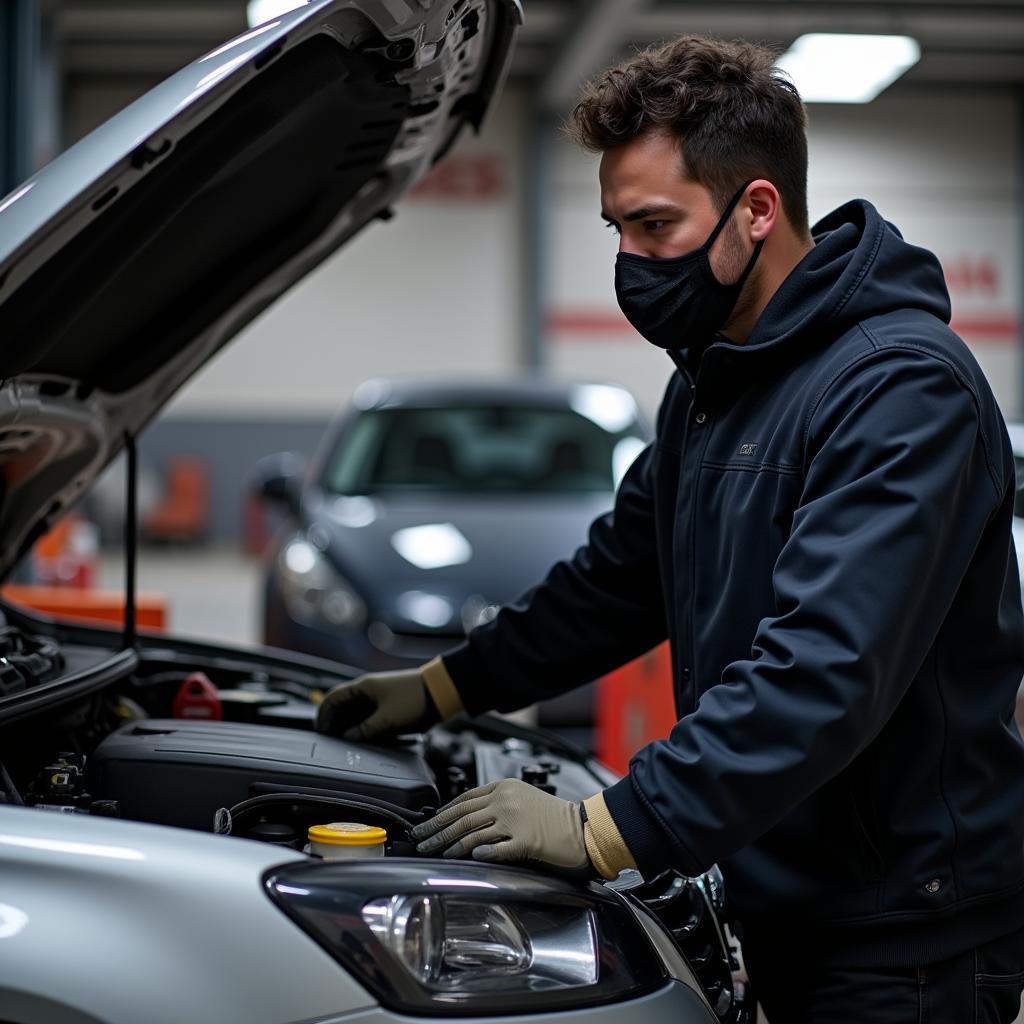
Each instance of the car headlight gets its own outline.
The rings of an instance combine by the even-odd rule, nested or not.
[[[284,601],[291,616],[299,621],[309,623],[325,623],[332,626],[358,629],[365,623],[367,615],[366,605],[351,583],[339,574],[317,548],[302,536],[291,539],[283,545],[278,556],[278,567]]]
[[[643,929],[621,897],[595,884],[587,889],[514,868],[392,858],[384,864],[358,863],[285,866],[267,878],[268,891],[277,904],[387,1007],[400,1012],[443,1012],[447,1014],[532,1013],[611,1002],[654,990],[669,976]]]

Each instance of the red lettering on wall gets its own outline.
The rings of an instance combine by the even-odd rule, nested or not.
[[[506,192],[506,184],[500,162],[496,156],[451,156],[440,164],[409,194],[413,200],[487,202],[500,198]]]
[[[546,318],[546,327],[556,343],[591,342],[631,343],[639,341],[640,337],[618,309],[603,307],[585,307],[581,308],[560,308],[552,310]],[[973,315],[955,315],[951,325],[953,330],[965,337],[969,343],[988,344],[1018,344],[1021,339],[1021,325],[1015,313],[994,311]]]
[[[972,295],[993,296],[999,293],[1001,285],[999,270],[994,260],[990,257],[959,256],[953,259],[943,261],[943,269],[947,284],[951,292],[963,295]]]

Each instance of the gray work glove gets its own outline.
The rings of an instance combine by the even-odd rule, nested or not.
[[[433,854],[442,851],[445,858],[467,857],[487,862],[530,862],[543,864],[576,875],[596,876],[587,854],[579,805],[546,793],[536,787],[515,779],[508,779],[466,792],[444,807],[431,819],[416,826],[411,834],[420,854]]]
[[[428,692],[420,669],[368,674],[334,687],[324,697],[319,706],[316,722],[317,732],[349,739],[367,740],[399,733],[423,731],[440,721],[440,716]]]

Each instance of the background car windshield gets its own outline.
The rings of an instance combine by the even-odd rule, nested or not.
[[[383,410],[362,414],[341,438],[322,480],[327,491],[343,495],[412,490],[462,492],[520,492],[570,493],[612,491],[620,475],[644,445],[629,429],[613,434],[580,414],[569,410],[540,407],[482,406]]]

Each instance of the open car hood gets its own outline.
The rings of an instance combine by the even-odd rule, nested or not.
[[[441,158],[466,124],[478,126],[501,81],[522,14],[519,0],[316,0],[297,10],[252,30],[196,61],[135,102],[0,201],[0,573],[3,577],[49,525],[77,500],[108,463],[192,375],[262,310],[374,218],[388,215],[392,204]]]

